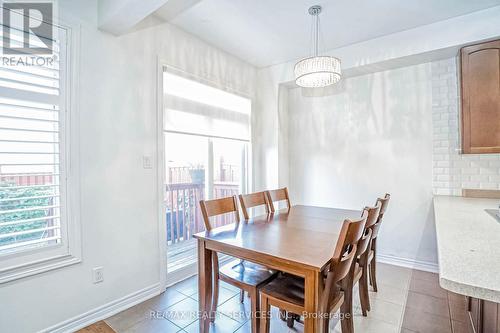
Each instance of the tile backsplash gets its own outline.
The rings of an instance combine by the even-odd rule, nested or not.
[[[452,58],[433,62],[431,67],[432,73],[432,105],[433,127],[433,193],[440,195],[454,195],[461,196],[462,188],[481,189],[500,189],[500,154],[460,154],[459,107],[459,93],[457,63],[459,59]]]

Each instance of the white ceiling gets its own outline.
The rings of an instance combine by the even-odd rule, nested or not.
[[[263,67],[307,56],[311,51],[311,18],[306,11],[312,5],[318,4],[322,6],[320,49],[328,50],[439,21],[495,6],[500,4],[500,0],[316,0],[191,0],[192,6],[176,13],[175,17],[165,8],[160,8],[155,15],[168,21],[212,44],[258,67]]]

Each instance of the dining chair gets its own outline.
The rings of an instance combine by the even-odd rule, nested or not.
[[[342,313],[346,313],[347,309],[344,303],[344,293],[341,288],[341,283],[343,279],[347,278],[357,251],[357,244],[363,233],[367,216],[366,212],[359,220],[352,221],[347,218],[343,223],[329,267],[327,269],[320,295],[318,311],[320,316],[319,327],[315,332],[328,333],[329,321],[330,315],[340,309]],[[280,275],[260,289],[262,314],[260,323],[261,333],[268,333],[270,328],[270,307],[274,306],[292,313],[302,313],[305,311],[304,298],[304,278],[288,274]],[[352,331],[347,323],[348,316],[341,316],[342,333],[352,333]]]
[[[219,260],[217,252],[213,251],[212,254],[214,278],[213,289],[213,295],[211,309],[211,321],[214,322],[218,303],[220,280],[241,289],[239,301],[243,302],[243,295],[245,291],[249,294],[251,302],[251,310],[252,312],[251,321],[252,333],[258,332],[259,322],[258,314],[260,310],[258,288],[274,277],[276,272],[264,266],[235,258],[224,265],[220,266]],[[200,205],[206,229],[208,232],[214,228],[210,221],[210,217],[224,214],[233,213],[236,222],[240,223],[237,200],[236,196],[210,200],[201,200]]]
[[[342,281],[342,288],[344,292],[344,301],[351,319],[353,315],[353,288],[357,282],[359,285],[359,296],[363,316],[367,316],[367,313],[370,309],[368,286],[368,270],[370,246],[371,238],[374,224],[376,223],[380,209],[380,204],[378,204],[374,207],[365,207],[362,213],[362,216],[366,216],[366,221],[363,233],[357,244],[356,255],[349,274],[351,278],[347,278]],[[351,331],[354,331],[353,322],[348,321]]]
[[[378,198],[376,204],[380,204],[380,211],[376,222],[372,229],[372,237],[369,256],[372,257],[369,264],[370,270],[370,277],[369,281],[372,286],[374,291],[376,292],[378,291],[376,277],[377,240],[378,235],[380,227],[390,199],[390,194],[386,193],[384,198]]]
[[[269,207],[272,213],[276,212],[275,211],[274,202],[285,201],[286,201],[287,205],[288,210],[291,206],[289,198],[287,186],[279,189],[266,191],[266,194],[268,199]]]
[[[269,212],[269,206],[267,197],[266,192],[262,191],[263,192],[258,192],[244,195],[242,194],[239,195],[239,199],[244,217],[247,221],[249,218],[249,214],[248,209],[259,206],[264,206],[267,215]]]

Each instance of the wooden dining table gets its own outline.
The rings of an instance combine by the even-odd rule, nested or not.
[[[304,333],[314,333],[318,324],[314,315],[317,311],[323,283],[322,274],[323,270],[327,268],[332,257],[338,236],[344,220],[357,218],[361,217],[361,211],[298,205],[289,209],[280,210],[275,213],[259,216],[236,223],[230,224],[193,235],[198,241],[198,268],[200,324],[200,333],[208,332],[209,326],[213,276],[212,255],[213,251],[264,265],[273,269],[303,277],[305,281],[305,293],[304,297],[306,316],[304,316]]]

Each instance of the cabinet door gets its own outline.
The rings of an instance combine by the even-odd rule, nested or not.
[[[500,40],[489,42],[465,47],[461,49],[461,60],[462,116],[462,145],[463,153],[500,153]]]
[[[497,303],[490,302],[485,300],[482,310],[482,318],[483,322],[482,327],[482,333],[499,333],[498,329],[499,325],[498,320],[499,320],[498,315],[498,307],[499,307]]]
[[[482,324],[481,315],[481,302],[479,299],[473,298],[469,298],[469,312],[471,323],[473,327],[472,332],[477,333],[482,333],[481,322]]]

